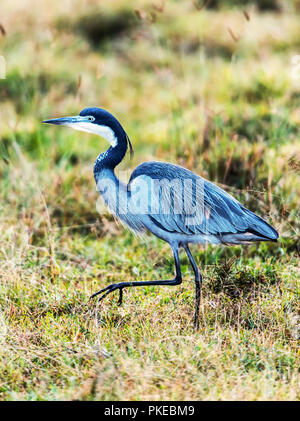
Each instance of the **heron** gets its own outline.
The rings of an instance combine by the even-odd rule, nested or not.
[[[123,290],[130,287],[147,286],[174,286],[182,283],[182,276],[179,252],[181,248],[185,250],[194,273],[195,295],[194,327],[199,330],[199,314],[202,283],[202,277],[189,246],[194,243],[205,244],[246,245],[253,242],[268,241],[277,242],[278,232],[261,217],[246,208],[230,194],[218,186],[184,167],[170,163],[157,161],[145,162],[134,169],[128,183],[121,182],[114,171],[124,158],[128,149],[133,155],[133,148],[128,135],[116,117],[106,110],[96,107],[89,107],[84,109],[76,116],[56,118],[43,121],[45,123],[70,127],[77,130],[99,135],[110,143],[109,148],[98,156],[95,161],[93,171],[97,188],[109,211],[126,226],[136,234],[143,236],[146,232],[150,232],[170,245],[175,263],[175,276],[171,279],[113,283],[93,294],[90,298],[98,297],[101,302],[108,294],[118,290],[119,294],[118,306],[122,304]]]

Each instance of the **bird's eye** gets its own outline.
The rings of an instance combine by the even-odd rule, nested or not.
[[[94,117],[93,116],[89,116],[88,119],[91,123],[92,122],[94,121]]]

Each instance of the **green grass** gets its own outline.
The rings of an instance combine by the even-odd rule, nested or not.
[[[1,7],[6,36],[0,35],[0,50],[7,63],[7,78],[0,81],[0,245],[0,396],[2,400],[173,400],[298,400],[300,396],[299,377],[299,293],[299,221],[300,171],[299,113],[300,81],[292,78],[292,57],[299,52],[299,2],[276,2],[275,11],[267,0],[259,9],[250,4],[212,2],[210,8],[200,10],[189,1],[160,3],[140,0],[131,5],[123,0],[112,2],[73,2],[48,0],[36,9],[31,1],[16,4],[3,0]],[[149,234],[143,241],[115,223],[110,214],[99,215],[96,209],[98,197],[92,174],[93,161],[107,146],[104,140],[63,128],[43,126],[41,121],[52,116],[74,115],[87,105],[105,107],[118,117],[126,129],[135,148],[133,162],[127,157],[120,167],[120,176],[127,179],[133,167],[146,160],[164,160],[180,164],[217,183],[275,226],[281,235],[278,243],[236,247],[194,246],[192,251],[204,277],[199,332],[193,330],[194,285],[192,272],[185,254],[180,254],[185,282],[177,287],[140,288],[125,290],[123,306],[117,307],[118,294],[113,294],[100,304],[88,301],[90,294],[112,282],[171,278],[174,269],[169,246]],[[243,10],[247,10],[251,20],[246,19]]]

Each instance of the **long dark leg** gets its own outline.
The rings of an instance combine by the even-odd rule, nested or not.
[[[171,280],[145,281],[131,282],[123,282],[112,284],[101,290],[93,294],[90,298],[91,299],[101,294],[104,294],[99,298],[99,302],[100,301],[112,292],[118,289],[120,294],[119,297],[118,305],[121,305],[123,296],[123,288],[129,287],[142,286],[165,285],[177,285],[182,282],[182,278],[180,265],[178,251],[178,246],[172,248],[174,256],[175,264],[175,269],[176,271],[175,278]]]
[[[200,301],[201,293],[202,281],[202,277],[197,266],[190,250],[187,244],[184,244],[183,246],[185,250],[193,269],[195,276],[195,286],[196,288],[195,307],[194,326],[197,331],[199,328],[199,319]]]

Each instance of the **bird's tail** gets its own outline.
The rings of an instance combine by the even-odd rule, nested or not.
[[[252,242],[263,241],[268,241],[277,242],[278,236],[278,232],[269,224],[263,219],[257,215],[243,207],[244,215],[248,223],[249,229],[245,232],[240,233],[230,234],[223,235],[222,239],[222,243],[227,244],[251,244]]]
[[[277,231],[269,224],[262,218],[245,208],[244,211],[246,215],[247,220],[249,221],[249,226],[252,228],[248,231],[258,236],[263,238],[266,241],[274,241],[276,242],[279,236]]]

